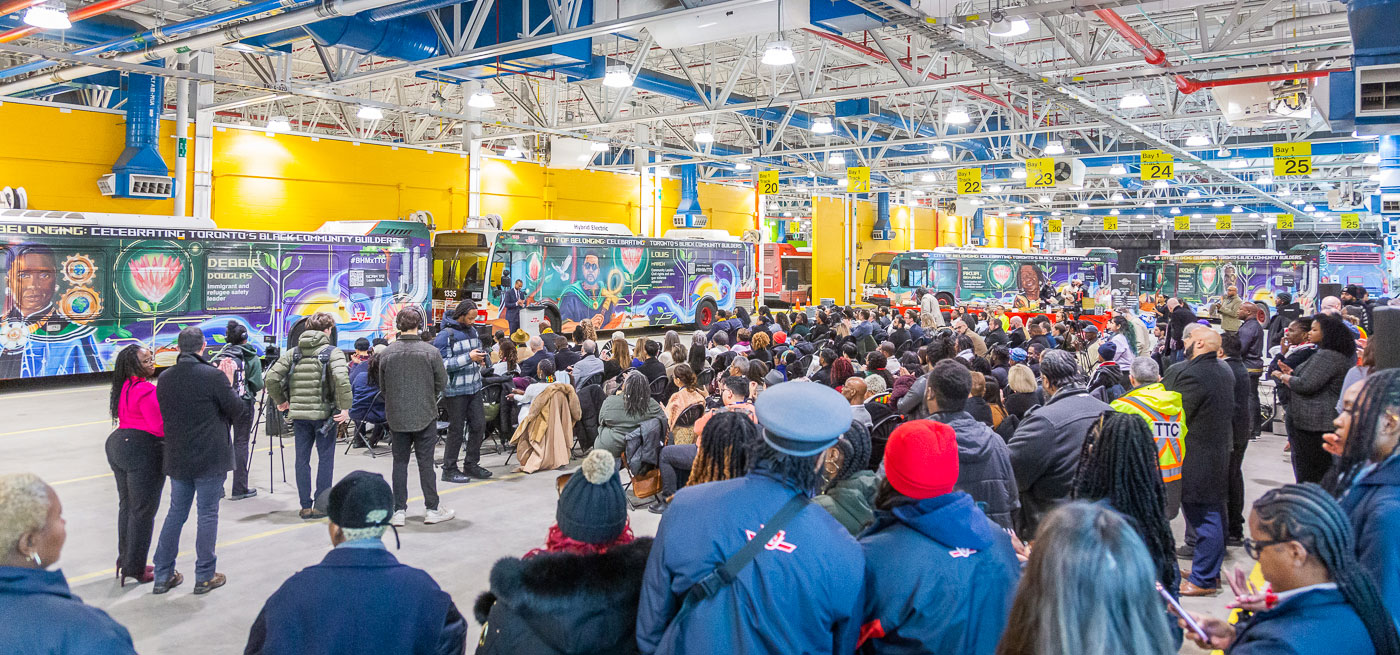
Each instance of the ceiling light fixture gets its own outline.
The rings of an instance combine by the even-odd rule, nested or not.
[[[694,140],[696,143],[703,144],[713,143],[715,140],[714,134],[708,130],[699,130],[694,133]]]
[[[1226,204],[1221,200],[1217,199],[1212,202],[1212,206],[1216,208],[1222,208]]]
[[[1047,155],[1064,155],[1065,150],[1061,141],[1049,141],[1043,151]]]
[[[1202,214],[1200,213],[1194,213],[1190,216],[1194,219],[1198,219],[1202,218]]]
[[[1153,200],[1149,200],[1144,203],[1145,208],[1146,207],[1151,208],[1156,206],[1156,202]]]
[[[1047,203],[1052,202],[1052,196],[1047,194],[1043,194],[1038,197],[1038,202],[1043,203]]]
[[[1120,192],[1114,192],[1109,198],[1114,202],[1121,202],[1125,200],[1125,196]]]
[[[1130,109],[1146,107],[1150,106],[1150,102],[1145,94],[1140,90],[1134,89],[1126,94],[1119,102],[1119,109]]]
[[[999,193],[1003,191],[1003,185],[999,184],[994,184],[989,187],[989,191],[993,193]]]
[[[57,30],[70,29],[72,25],[67,13],[65,4],[60,0],[55,0],[31,7],[26,11],[23,17],[23,22],[31,26],[41,29],[53,29]]]
[[[383,111],[377,107],[369,106],[361,106],[357,112],[357,119],[372,121],[382,120],[384,117]]]
[[[1251,212],[1249,216],[1251,219],[1255,219],[1260,218],[1260,214],[1256,212],[1252,213]]]
[[[1316,206],[1311,203],[1309,203],[1304,206],[1304,212],[1313,212],[1317,210]]]
[[[605,76],[602,85],[613,88],[625,88],[633,85],[633,77],[628,67],[624,65],[611,65],[606,68]]]
[[[920,180],[925,183],[931,183],[936,181],[936,176],[932,173],[925,173],[921,175]]]
[[[1291,195],[1291,190],[1285,186],[1278,189],[1276,193],[1277,195],[1282,197],[1286,197]]]
[[[1201,134],[1193,134],[1186,139],[1185,144],[1188,147],[1202,147],[1210,145],[1210,140],[1208,136]]]
[[[748,171],[752,169],[752,165],[742,161],[735,164],[735,169],[738,171]]]
[[[1083,210],[1089,209],[1090,205],[1086,202],[1082,202],[1078,203],[1077,208]]]
[[[1364,158],[1364,163],[1370,165],[1375,165],[1380,163],[1380,157],[1378,153],[1371,153]]]
[[[1240,158],[1236,158],[1229,161],[1228,168],[1237,169],[1246,168],[1248,164],[1244,159]]]
[[[1110,210],[1110,215],[1116,216],[1120,215],[1120,213],[1119,209],[1115,208],[1114,208]]]
[[[844,155],[838,152],[834,152],[827,155],[827,163],[832,166],[845,166],[845,160]]]
[[[1023,35],[1029,33],[1030,29],[1026,20],[1018,18],[1007,21],[994,22],[988,29],[988,35],[993,37],[1002,38],[1008,38]]]
[[[965,108],[956,104],[945,113],[945,123],[961,125],[970,123],[971,119],[969,114]]]
[[[291,125],[288,117],[280,115],[275,115],[270,117],[267,123],[266,130],[272,132],[287,132],[291,130]]]
[[[1157,180],[1153,182],[1153,189],[1164,189],[1168,188],[1169,184],[1166,180]]]
[[[1260,185],[1273,185],[1274,179],[1270,174],[1264,174],[1256,179],[1256,183]]]
[[[1223,159],[1225,158],[1229,158],[1232,154],[1230,149],[1222,147],[1216,153],[1217,158]]]
[[[1126,175],[1127,171],[1126,167],[1120,163],[1114,163],[1110,168],[1108,172],[1112,175]]]
[[[523,158],[523,153],[516,145],[510,145],[505,149],[504,155],[506,158],[517,159]]]
[[[1232,213],[1243,213],[1243,210],[1244,211],[1242,207],[1238,205],[1237,205],[1232,208]]]
[[[847,178],[840,178],[837,183],[838,186],[843,188],[848,186],[849,182]]]
[[[1173,207],[1170,209],[1170,213],[1174,215],[1178,215],[1182,212],[1181,211],[1178,207]]]
[[[594,141],[590,143],[590,150],[593,152],[607,152],[609,149],[609,144],[605,142]]]
[[[811,131],[816,134],[830,134],[834,132],[834,127],[830,118],[824,116],[813,119],[811,126]]]
[[[1139,213],[1135,215],[1136,218],[1141,219],[1145,218],[1147,216],[1143,213]]]
[[[1187,191],[1186,196],[1189,199],[1197,199],[1201,197],[1200,192],[1195,189],[1191,189]]]
[[[485,88],[478,88],[470,97],[467,103],[469,107],[480,109],[490,109],[496,106],[493,94]],[[630,86],[630,82],[621,86]],[[626,70],[624,67],[623,71],[625,74]],[[606,80],[605,76],[605,84],[607,84]]]
[[[792,65],[796,62],[795,55],[789,42],[785,40],[780,40],[771,43],[767,46],[760,62],[765,65],[774,66]]]
[[[1026,210],[1024,206],[1017,206],[1013,209],[1017,212],[1025,212]]]
[[[1027,178],[1027,171],[1023,168],[1019,168],[1013,170],[1011,175],[1013,179],[1023,180]]]
[[[1058,216],[1062,215],[1062,212],[1058,211],[1052,211],[1051,214],[1053,216]]]
[[[950,151],[947,146],[939,145],[932,150],[932,155],[933,159],[941,161],[946,161],[951,158]]]

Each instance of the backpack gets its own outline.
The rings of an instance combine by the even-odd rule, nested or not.
[[[329,362],[335,346],[327,344],[316,354],[321,366],[321,380],[322,402],[331,404],[335,401],[333,381]],[[283,380],[283,389],[284,397],[291,399],[291,383],[297,365],[304,355],[299,347],[293,351],[289,369]]]
[[[216,357],[214,361],[216,365],[220,360],[228,359],[232,361],[235,367],[233,381],[231,386],[234,392],[240,399],[247,400],[251,398],[246,379],[246,363],[240,354],[232,353],[228,351],[229,345],[225,345]]]

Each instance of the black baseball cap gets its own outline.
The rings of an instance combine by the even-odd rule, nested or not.
[[[343,528],[354,529],[387,526],[393,513],[393,496],[391,487],[381,474],[357,470],[348,474],[316,499],[315,508],[327,515],[330,521]]]

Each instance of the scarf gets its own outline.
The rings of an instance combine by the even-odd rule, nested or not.
[[[578,555],[602,554],[612,548],[632,542],[635,538],[629,524],[617,538],[610,542],[602,544],[592,544],[575,540],[564,535],[557,524],[550,527],[545,547],[532,550],[524,555],[523,560],[542,554],[563,552]]]

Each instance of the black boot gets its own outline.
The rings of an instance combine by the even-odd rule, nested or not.
[[[454,469],[444,469],[442,475],[441,480],[445,482],[456,483],[464,483],[469,482],[473,479],[471,477],[461,472]]]
[[[492,477],[492,472],[474,463],[469,463],[464,466],[464,471],[465,475],[475,478],[484,480]]]

